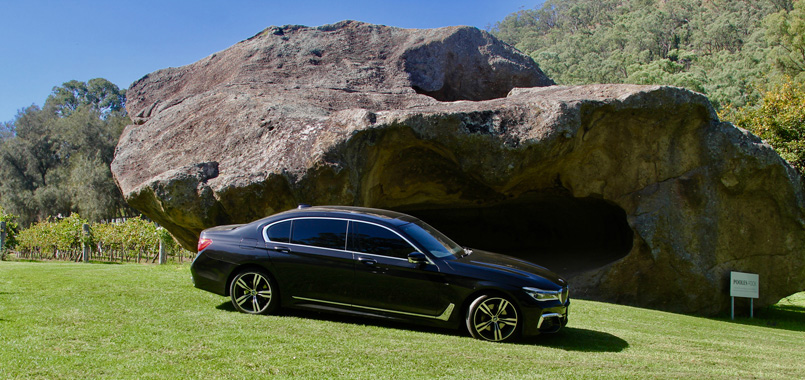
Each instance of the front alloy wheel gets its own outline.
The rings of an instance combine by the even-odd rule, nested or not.
[[[476,299],[470,306],[466,321],[467,327],[473,337],[479,339],[498,342],[505,341],[515,337],[519,328],[519,320],[517,311],[515,305],[505,297],[484,295]]]
[[[275,286],[269,276],[261,272],[253,271],[246,271],[237,275],[233,280],[230,286],[230,294],[232,303],[238,311],[251,314],[269,314],[277,309],[279,301]]]

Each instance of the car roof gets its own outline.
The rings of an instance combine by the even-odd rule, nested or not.
[[[380,221],[395,225],[402,225],[419,220],[413,216],[389,210],[372,208],[349,206],[300,206],[299,208],[288,210],[271,216],[264,219],[271,219],[275,220],[292,217],[343,217],[357,220],[376,221]]]

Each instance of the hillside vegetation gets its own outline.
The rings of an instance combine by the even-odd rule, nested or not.
[[[680,86],[706,94],[718,105],[732,104],[739,107],[759,98],[756,89],[765,87],[774,76],[786,72],[776,65],[780,52],[772,47],[775,43],[769,40],[787,32],[774,26],[770,15],[792,10],[792,1],[768,0],[547,0],[540,9],[520,10],[496,24],[493,34],[530,55],[550,77],[561,84],[607,83],[664,84]]]
[[[540,8],[519,10],[496,24],[492,31],[498,37],[530,55],[550,77],[560,84],[621,83],[674,85],[706,94],[720,113],[721,117],[753,132],[768,142],[801,172],[805,169],[805,151],[802,140],[805,135],[805,86],[805,2],[790,0],[548,0]]]

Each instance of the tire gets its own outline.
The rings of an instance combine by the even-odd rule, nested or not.
[[[238,311],[249,314],[271,314],[277,311],[279,307],[280,300],[278,292],[278,288],[273,280],[265,273],[261,271],[251,270],[246,270],[234,277],[230,285],[230,297],[233,305]]]
[[[518,337],[521,324],[517,308],[506,296],[490,295],[481,295],[471,303],[466,316],[466,326],[470,333],[474,338],[488,341],[499,342],[511,341]]]

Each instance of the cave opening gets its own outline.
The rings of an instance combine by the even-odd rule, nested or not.
[[[567,278],[609,264],[626,256],[632,248],[633,232],[628,224],[625,211],[612,203],[596,198],[575,198],[565,194],[543,193],[527,193],[515,199],[484,207],[442,207],[430,205],[421,205],[399,210],[424,220],[461,245],[477,249],[501,253],[531,261],[548,268]]]

